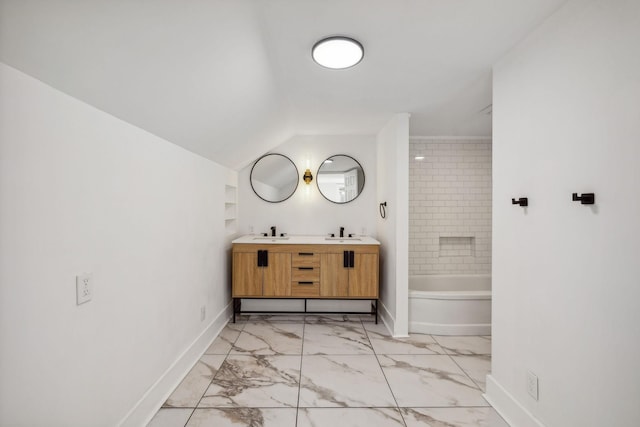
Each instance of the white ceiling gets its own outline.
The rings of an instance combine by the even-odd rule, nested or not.
[[[0,60],[58,89],[185,148],[232,168],[240,167],[296,134],[375,134],[394,113],[410,112],[412,135],[491,135],[491,116],[482,111],[491,101],[491,65],[567,0],[122,0],[0,0]],[[345,70],[330,70],[317,66],[310,57],[310,49],[317,40],[329,35],[347,35],[358,39],[365,47],[365,58],[358,66]]]

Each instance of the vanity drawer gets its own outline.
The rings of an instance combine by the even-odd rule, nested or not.
[[[320,254],[311,252],[293,252],[292,255],[292,267],[312,267],[319,268],[320,264]]]
[[[319,296],[320,292],[320,287],[318,281],[293,281],[291,287],[291,296],[308,297]]]
[[[296,267],[295,265],[292,269],[292,281],[306,281],[319,282],[320,278],[320,271],[319,267],[304,266]]]

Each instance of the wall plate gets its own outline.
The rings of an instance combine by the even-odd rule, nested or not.
[[[89,301],[92,299],[92,274],[84,274],[76,276],[76,287],[77,301],[77,305],[80,305]]]

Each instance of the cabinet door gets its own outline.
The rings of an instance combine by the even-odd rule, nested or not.
[[[268,265],[264,269],[264,296],[291,296],[291,253],[275,253],[269,252],[267,256],[268,258]]]
[[[257,266],[257,252],[233,253],[233,282],[232,291],[233,297],[248,296],[262,296],[262,279],[263,275],[262,268]]]
[[[320,280],[320,297],[347,297],[349,294],[349,270],[344,267],[344,258],[343,253],[330,253],[321,255]]]
[[[361,254],[355,253],[354,267],[349,270],[349,297],[367,297],[378,298],[378,254]]]

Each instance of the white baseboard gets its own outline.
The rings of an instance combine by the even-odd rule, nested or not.
[[[441,324],[413,321],[409,321],[409,332],[424,334],[443,335],[459,336],[468,335],[473,335],[480,336],[491,335],[491,324]]]
[[[391,334],[393,334],[394,328],[394,319],[385,305],[383,304],[381,300],[378,300],[378,317],[381,322],[385,325]]]
[[[117,425],[123,427],[137,427],[147,425],[166,400],[203,354],[227,323],[232,315],[232,303],[229,302],[199,336],[195,339],[150,388]]]
[[[501,386],[491,374],[487,375],[486,392],[483,396],[511,427],[546,427],[538,420],[508,392],[505,388]]]
[[[391,334],[395,337],[406,337],[406,335],[395,335],[395,318],[391,314],[387,307],[383,304],[381,300],[378,300],[378,315],[379,319],[387,328]]]

